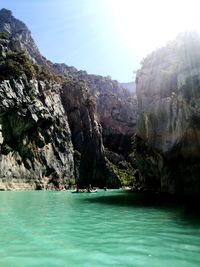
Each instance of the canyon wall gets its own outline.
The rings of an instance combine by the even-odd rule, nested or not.
[[[70,67],[65,64],[54,64],[41,55],[31,35],[30,31],[24,23],[16,19],[9,10],[3,9],[0,12],[0,96],[1,100],[0,113],[0,190],[30,189],[57,188],[61,186],[67,187],[75,182],[82,188],[89,185],[102,187],[117,188],[122,185],[122,180],[126,181],[129,177],[129,173],[134,169],[131,163],[131,138],[134,132],[137,113],[137,102],[135,96],[121,86],[119,82],[113,80],[109,77],[87,74],[87,71],[78,71],[75,67]]]
[[[200,193],[200,124],[200,38],[196,33],[186,33],[179,36],[165,47],[159,49],[145,58],[139,71],[136,78],[139,116],[137,124],[136,151],[137,149],[137,164],[140,171],[140,181],[151,190],[162,192],[176,193],[182,195],[193,195],[198,196]]]

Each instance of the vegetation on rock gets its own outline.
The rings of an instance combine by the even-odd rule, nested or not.
[[[131,108],[137,105],[132,95],[122,88],[120,84],[109,77],[90,75],[83,71],[79,71],[73,67],[69,67],[64,64],[54,64],[41,55],[25,24],[15,19],[10,12],[4,10],[0,20],[0,30],[4,32],[0,34],[0,96],[2,103],[0,114],[2,118],[2,139],[0,145],[2,152],[7,157],[4,162],[8,165],[0,175],[0,187],[5,185],[1,183],[1,175],[7,176],[8,182],[5,187],[12,186],[12,181],[19,181],[19,176],[36,189],[48,188],[52,186],[57,187],[64,182],[66,187],[73,184],[75,179],[79,186],[88,186],[88,185],[111,188],[120,186],[119,176],[114,171],[105,156],[104,150],[108,143],[108,139],[119,133],[119,138],[113,138],[112,146],[121,147],[117,153],[122,153],[125,149],[123,140],[130,139],[133,132],[131,124],[135,124],[136,112]],[[10,25],[10,34],[6,32],[5,22]],[[120,177],[125,177],[126,173],[122,171]],[[72,159],[72,148],[76,151]],[[10,168],[8,164],[13,164],[14,168]],[[128,156],[123,160],[128,162]],[[0,165],[4,164],[0,158]]]

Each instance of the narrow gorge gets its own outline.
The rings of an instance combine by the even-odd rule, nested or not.
[[[189,33],[181,34],[174,40],[146,57],[141,64],[141,69],[137,71],[136,80],[136,94],[125,88],[126,86],[111,78],[91,74],[63,64],[53,63],[42,56],[33,39],[30,31],[24,23],[15,18],[9,10],[4,9],[0,11],[0,147],[0,190],[39,189],[49,189],[63,187],[68,188],[76,183],[82,188],[90,185],[98,187],[118,188],[122,186],[132,186],[137,190],[184,195],[199,196],[200,192],[199,164],[200,150],[199,98],[200,86],[200,39],[197,33]]]
[[[134,181],[134,169],[131,140],[133,134],[135,130],[137,111],[137,103],[135,95],[126,89],[118,82],[108,77],[87,74],[87,71],[79,71],[75,68],[62,64],[53,63],[42,56],[33,39],[29,30],[25,24],[13,17],[12,12],[3,8],[0,12],[0,93],[1,103],[0,112],[1,134],[0,143],[1,147],[0,160],[0,190],[34,189],[49,189],[63,186],[67,188],[76,182],[81,187],[91,185],[101,187],[118,188],[122,185]]]

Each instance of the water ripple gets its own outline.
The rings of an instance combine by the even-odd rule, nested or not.
[[[167,267],[171,266],[178,267],[200,267],[200,222],[196,220],[191,220],[181,215],[181,210],[177,207],[158,207],[151,204],[147,205],[140,200],[135,199],[133,195],[113,191],[94,194],[72,194],[68,192],[1,192],[0,197],[0,267],[30,267],[34,266],[51,267],[85,267],[104,267],[108,266],[119,267],[139,267],[143,266],[154,267]]]

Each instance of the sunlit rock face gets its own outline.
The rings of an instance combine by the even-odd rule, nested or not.
[[[187,33],[176,37],[178,38],[166,46],[154,52],[143,61],[141,69],[138,71],[136,79],[139,114],[137,129],[138,142],[137,146],[138,154],[138,162],[141,174],[141,180],[150,186],[162,191],[181,194],[200,195],[200,166],[199,162],[200,156],[200,66],[200,39],[198,35],[194,33]],[[141,163],[141,155],[144,161]]]
[[[24,24],[13,17],[10,11],[2,9],[0,13],[0,52],[0,157],[0,190],[38,189],[42,189],[56,187],[67,184],[69,180],[74,174],[73,148],[71,140],[71,132],[69,128],[67,116],[62,105],[60,92],[62,88],[61,84],[57,82],[49,76],[38,76],[39,72],[39,68],[35,65],[30,54],[35,48],[30,33]],[[24,36],[28,36],[29,40],[25,43]]]
[[[68,186],[70,180],[76,180],[81,188],[89,185],[103,187],[105,186],[115,188],[120,186],[119,170],[116,174],[116,166],[119,162],[124,174],[127,167],[128,173],[132,170],[130,164],[126,163],[131,153],[131,138],[135,129],[137,113],[137,102],[135,96],[110,77],[105,77],[89,74],[85,71],[79,71],[75,68],[62,64],[54,64],[43,57],[36,46],[29,30],[24,23],[14,18],[10,10],[2,9],[0,13],[0,98],[1,102],[0,109],[0,190],[29,189],[39,189],[62,186]]]
[[[31,35],[31,33],[27,26],[21,21],[17,19],[13,16],[11,11],[6,9],[1,9],[0,12],[0,32],[4,32],[12,36],[12,41],[11,39],[10,45],[12,50],[22,50],[26,52],[35,62],[39,64],[43,64],[45,63],[45,59],[40,53]]]
[[[24,78],[2,81],[0,84],[0,146],[1,150],[0,157],[0,189],[4,190],[33,189],[42,189],[62,185],[66,185],[67,181],[73,176],[74,165],[73,160],[73,149],[71,141],[71,134],[61,101],[60,94],[60,85],[53,82],[46,83],[41,81],[33,80],[28,80],[24,75]]]

